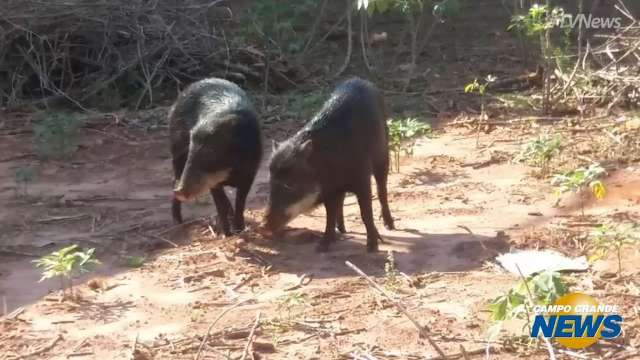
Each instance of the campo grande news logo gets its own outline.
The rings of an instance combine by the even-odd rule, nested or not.
[[[571,293],[561,297],[552,305],[535,306],[533,310],[536,314],[530,337],[537,338],[542,332],[542,336],[549,338],[555,338],[558,343],[572,349],[581,349],[595,344],[600,338],[609,339],[618,337],[621,333],[622,317],[619,313],[617,305],[606,305],[598,304],[594,298],[588,295],[580,293]]]

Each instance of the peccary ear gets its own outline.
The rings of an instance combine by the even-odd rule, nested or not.
[[[308,158],[310,155],[313,149],[313,145],[311,139],[309,139],[302,143],[300,149],[302,155],[306,158]]]

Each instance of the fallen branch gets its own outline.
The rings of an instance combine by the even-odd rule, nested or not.
[[[198,349],[198,351],[194,359],[199,360],[205,345],[208,339],[212,329],[215,324],[225,315],[232,310],[238,307],[251,300],[250,298],[238,302],[222,311],[214,321],[210,324],[204,337]]]
[[[67,358],[76,357],[80,357],[94,355],[94,352],[92,351],[88,351],[84,352],[80,352],[74,353],[67,355]]]
[[[50,350],[51,349],[62,339],[62,335],[58,334],[49,344],[39,349],[33,351],[29,353],[17,356],[18,357],[10,358],[12,360],[17,360],[27,358],[34,356],[39,355]]]
[[[79,354],[86,354],[86,352],[82,353],[78,353],[78,350],[86,343],[88,339],[86,338],[85,338],[79,342],[66,356],[68,358],[76,356],[82,356]]]
[[[35,254],[27,253],[13,250],[0,248],[0,254],[8,255],[13,256],[18,256],[35,258],[39,258],[40,256]]]
[[[373,288],[379,292],[389,300],[390,300],[395,307],[402,313],[416,326],[419,331],[419,336],[427,339],[430,344],[438,353],[443,359],[448,357],[429,335],[429,330],[426,326],[422,326],[414,317],[410,315],[408,311],[400,303],[395,300],[383,289],[361,270],[349,261],[346,261],[345,264],[365,279]]]
[[[461,345],[461,351],[456,353],[450,354],[444,357],[443,356],[439,356],[430,358],[430,360],[447,360],[454,359],[459,357],[463,357],[464,359],[465,354],[468,356],[472,355],[476,355],[485,353],[486,350],[485,347],[475,349],[471,350],[465,350]]]
[[[178,228],[181,228],[187,225],[202,221],[204,220],[200,218],[196,218],[179,224],[174,225],[162,230],[159,232],[155,234],[152,235],[155,236],[160,236]]]
[[[543,68],[540,66],[538,66],[535,72],[515,77],[503,79],[492,82],[487,86],[487,90],[496,92],[503,91],[513,91],[514,89],[518,90],[522,90],[534,87],[541,88],[543,83]]]
[[[256,320],[251,330],[246,343],[241,360],[245,360],[247,356],[251,350],[253,342],[254,342],[256,329],[257,329],[260,323],[260,318],[261,314],[259,311],[256,316]]]
[[[157,235],[144,233],[142,232],[138,232],[140,235],[145,237],[150,238],[156,239],[167,243],[171,245],[176,248],[179,247],[176,243],[163,237]]]
[[[38,156],[34,153],[29,153],[25,154],[15,155],[3,158],[0,159],[0,163],[7,162],[15,161],[16,160],[20,160],[28,158],[36,157]]]
[[[77,220],[89,217],[92,215],[88,214],[76,214],[78,215],[63,216],[44,218],[45,219],[36,220],[36,224],[37,223],[43,224],[48,223],[66,221]]]

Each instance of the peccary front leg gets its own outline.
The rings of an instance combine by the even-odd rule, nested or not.
[[[185,155],[181,156],[174,156],[173,161],[174,179],[174,183],[178,181],[181,177],[186,161],[187,157]],[[183,220],[181,210],[182,205],[180,201],[174,197],[172,201],[172,216],[175,223],[180,224],[184,221]]]
[[[246,201],[247,196],[250,190],[251,182],[247,183],[238,186],[236,194],[235,205],[235,211],[233,219],[233,227],[232,229],[233,233],[237,233],[242,232],[245,228],[244,213]]]
[[[229,220],[229,215],[233,210],[231,206],[230,202],[221,185],[211,189],[211,194],[217,209],[218,217],[218,226],[222,228],[222,232],[226,237],[231,235]]]
[[[326,222],[325,231],[323,236],[321,240],[316,249],[319,252],[327,252],[329,249],[330,243],[335,242],[336,236],[335,230],[335,226],[337,218],[338,196],[332,195],[326,199],[324,203],[326,214]]]

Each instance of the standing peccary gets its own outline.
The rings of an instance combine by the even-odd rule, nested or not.
[[[262,153],[260,128],[256,113],[247,95],[240,87],[226,80],[213,78],[199,81],[186,88],[179,96],[169,113],[169,124],[175,183],[172,211],[174,221],[182,223],[181,202],[190,200],[206,191],[210,191],[217,209],[219,225],[225,235],[244,230],[244,209],[247,195],[254,180],[258,168]],[[222,186],[236,187],[235,213]],[[233,212],[232,228],[230,228],[229,218]]]
[[[326,210],[326,226],[324,235],[317,249],[321,252],[328,250],[330,243],[336,239],[335,228],[337,223],[340,232],[345,232],[342,211],[345,192],[352,192],[356,194],[367,235],[367,250],[371,252],[377,251],[380,236],[374,222],[371,199],[371,174],[375,177],[385,226],[392,230],[394,226],[387,199],[387,181],[389,166],[388,131],[386,123],[387,111],[381,94],[371,83],[354,77],[340,84],[322,108],[306,126],[279,146],[272,155],[270,162],[270,197],[263,230],[267,234],[279,230],[295,217],[323,203]]]

